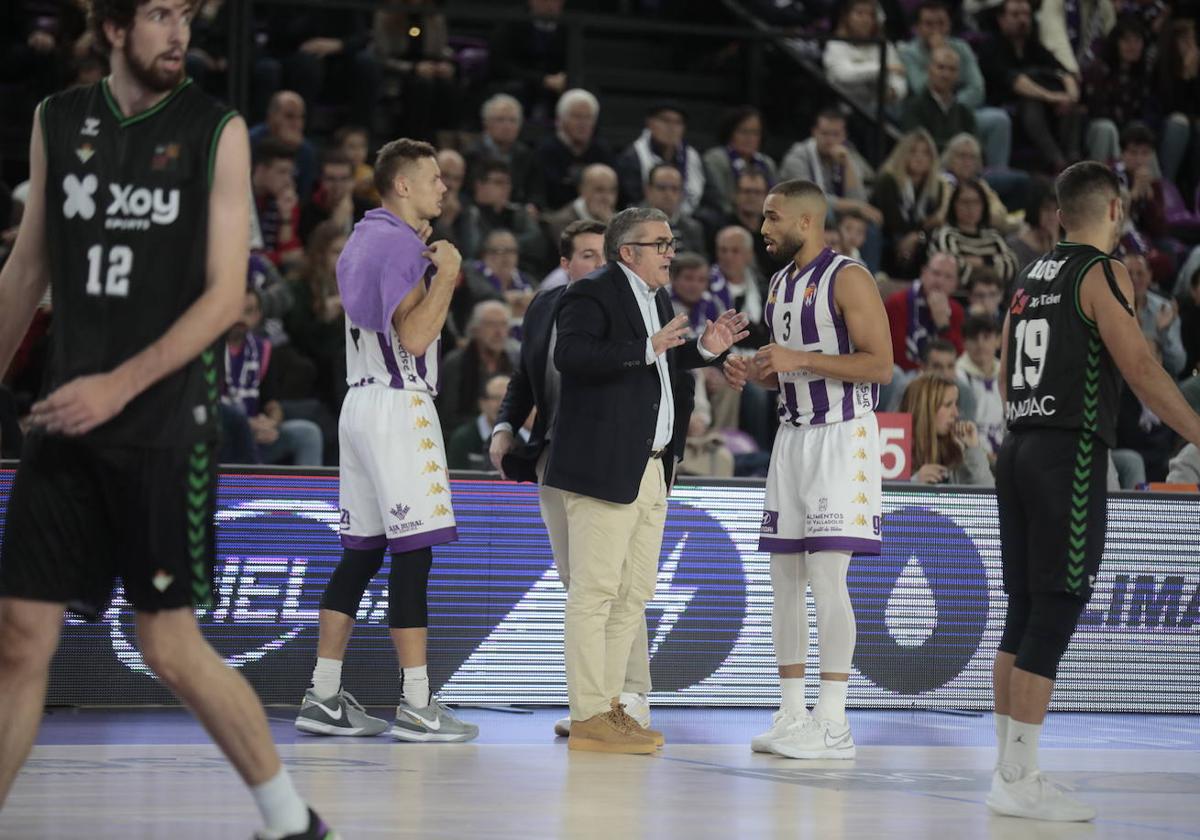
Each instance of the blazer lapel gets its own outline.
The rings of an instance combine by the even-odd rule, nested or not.
[[[617,264],[613,262],[611,276],[621,308],[625,313],[636,336],[643,339],[648,338],[642,310],[635,297],[628,278],[623,269]]]

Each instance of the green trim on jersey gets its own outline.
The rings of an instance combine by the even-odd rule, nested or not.
[[[124,117],[109,88],[107,76],[99,82],[101,90],[106,101],[120,128],[124,128],[146,119],[158,113],[184,89],[192,83],[192,79],[188,76],[166,96],[152,107],[130,117]]]
[[[47,120],[46,109],[51,97],[47,96],[39,104],[37,108],[37,112],[41,130],[46,166],[48,170],[49,163],[50,151],[46,120]]]
[[[210,460],[213,454],[209,443],[197,442],[190,453],[187,486],[187,508],[188,530],[187,537],[193,606],[212,606],[212,590],[206,566],[209,550],[209,529],[211,525],[210,499],[211,487]]]
[[[1101,341],[1097,331],[1093,326],[1089,339],[1084,378],[1084,394],[1082,406],[1083,425],[1077,443],[1072,488],[1070,519],[1068,523],[1068,541],[1066,585],[1069,591],[1079,595],[1084,584],[1089,507],[1096,433],[1098,428],[1099,379],[1101,351]]]
[[[207,181],[210,191],[213,184],[218,144],[222,133],[227,124],[238,115],[237,111],[231,110],[222,117],[214,130],[210,145],[209,152],[207,170]]]
[[[1079,272],[1073,284],[1074,292],[1074,302],[1077,313],[1086,325],[1094,330],[1097,326],[1096,322],[1086,316],[1082,309],[1080,298],[1080,291],[1083,280],[1091,267],[1101,261],[1112,259],[1107,255],[1100,254],[1094,257],[1085,264]]]

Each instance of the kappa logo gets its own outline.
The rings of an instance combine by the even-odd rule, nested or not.
[[[390,513],[399,521],[404,521],[411,508],[400,503],[398,503],[390,509]]]
[[[98,179],[94,174],[90,174],[81,179],[72,173],[64,176],[63,189],[65,196],[63,207],[64,216],[68,219],[79,217],[84,220],[90,220],[95,214],[96,209],[94,196],[98,187]]]
[[[85,118],[83,126],[81,127],[80,134],[85,136],[94,137],[99,135],[100,118],[92,117]]]
[[[447,492],[446,488],[440,483],[434,483],[429,488],[426,496],[432,495],[443,494]]]

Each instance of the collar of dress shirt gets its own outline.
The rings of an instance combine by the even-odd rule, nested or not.
[[[646,282],[624,263],[619,261],[617,263],[631,282],[631,285],[636,294],[640,295],[644,300],[653,301],[657,293],[657,289],[651,289]]]

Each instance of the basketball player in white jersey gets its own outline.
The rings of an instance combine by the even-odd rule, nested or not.
[[[439,216],[445,189],[432,145],[403,138],[386,144],[378,153],[373,175],[383,206],[369,211],[354,229],[337,263],[337,279],[345,314],[348,393],[339,417],[341,538],[344,554],[321,600],[318,659],[296,723],[297,730],[313,734],[373,736],[389,728],[384,720],[368,716],[341,684],[342,661],[365,588],[380,569],[386,552],[392,555],[388,581],[389,627],[401,669],[402,697],[389,733],[403,741],[466,741],[478,735],[478,727],[458,720],[430,692],[426,658],[427,628],[427,585],[433,546],[457,539],[444,446],[434,402],[439,374],[440,337],[461,263],[459,252],[446,240],[425,246],[431,220]]]
[[[881,478],[875,410],[880,385],[890,381],[893,361],[887,317],[873,277],[863,265],[824,246],[827,202],[821,189],[809,181],[789,180],[776,185],[765,199],[762,231],[769,253],[792,260],[770,280],[765,315],[771,341],[749,362],[733,356],[726,364],[727,377],[736,385],[748,378],[778,392],[779,430],[771,456],[759,548],[770,553],[774,602],[772,628],[781,681],[782,703],[770,729],[752,740],[752,750],[805,759],[852,759],[856,751],[845,714],[846,690],[855,641],[855,621],[845,578],[852,554],[880,554]],[[805,702],[805,665],[810,641],[805,588],[811,584],[817,615],[820,673],[819,698],[810,715]]]

